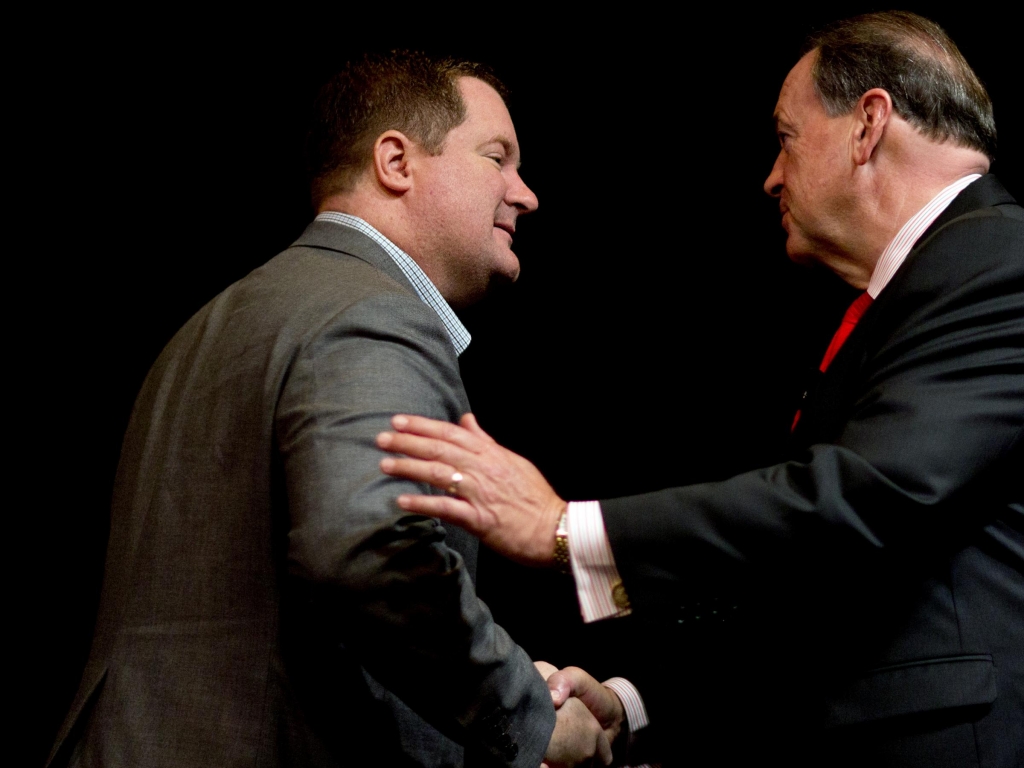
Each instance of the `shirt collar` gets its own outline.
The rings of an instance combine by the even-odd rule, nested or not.
[[[867,290],[872,299],[876,298],[900,267],[918,239],[948,206],[959,193],[970,184],[982,176],[980,174],[972,174],[959,179],[942,190],[927,204],[906,222],[883,252],[872,273]]]
[[[458,355],[467,348],[471,340],[471,335],[455,314],[450,306],[424,272],[414,260],[374,227],[361,218],[348,214],[332,211],[326,211],[317,215],[315,220],[335,223],[355,229],[368,237],[380,246],[396,264],[409,281],[420,299],[435,311],[441,320]]]

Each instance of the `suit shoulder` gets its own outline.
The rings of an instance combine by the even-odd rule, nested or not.
[[[350,254],[310,247],[294,246],[279,254],[231,287],[262,296],[277,296],[295,306],[308,306],[325,305],[331,307],[345,306],[369,296],[388,293],[416,297],[410,286],[400,282],[370,263]]]
[[[357,257],[316,248],[293,247],[279,254],[214,297],[179,330],[161,353],[155,370],[185,360],[204,360],[206,365],[222,367],[234,360],[234,365],[265,366],[282,376],[290,361],[342,336],[359,336],[369,339],[390,339],[407,347],[413,346],[447,368],[458,369],[454,348],[438,315],[407,286]]]
[[[958,217],[942,226],[916,245],[903,266],[880,296],[909,295],[920,293],[936,296],[978,289],[1010,293],[1021,290],[1020,281],[1024,279],[1024,213],[1017,205],[1003,205],[979,209]]]
[[[336,323],[341,317],[357,308],[378,305],[383,308],[377,313],[382,321],[393,324],[408,321],[431,327],[430,334],[445,333],[440,319],[416,294],[411,287],[364,260],[346,253],[310,247],[294,246],[279,254],[232,285],[212,300],[203,310],[210,315],[220,315],[226,320],[243,314],[249,327],[303,335]]]

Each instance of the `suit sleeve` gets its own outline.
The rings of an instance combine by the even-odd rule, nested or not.
[[[919,563],[931,555],[959,548],[1018,498],[1024,395],[1024,225],[1021,221],[993,216],[973,218],[941,233],[919,253],[910,273],[897,275],[855,333],[867,334],[836,358],[837,377],[854,380],[854,397],[840,397],[805,411],[804,420],[831,420],[834,425],[817,433],[818,439],[793,461],[742,474],[723,482],[690,486],[601,502],[602,510],[618,568],[636,611],[685,582],[691,587],[740,570],[766,574],[799,569],[804,581],[854,580],[895,563]]]
[[[347,308],[307,341],[294,361],[279,400],[276,432],[285,478],[290,524],[287,559],[291,579],[304,587],[329,633],[358,655],[368,671],[436,728],[462,744],[482,746],[499,764],[536,766],[542,758],[555,722],[548,690],[528,657],[493,620],[486,606],[476,596],[465,562],[446,542],[446,533],[436,520],[405,514],[394,502],[401,492],[424,492],[416,484],[382,475],[378,465],[384,454],[374,445],[375,435],[390,428],[389,417],[398,412],[420,413],[439,419],[455,420],[466,409],[455,356],[437,318],[415,296],[384,292]]]

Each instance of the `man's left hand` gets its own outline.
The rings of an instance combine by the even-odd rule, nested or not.
[[[480,428],[472,414],[465,414],[458,425],[417,416],[397,415],[391,421],[396,432],[379,433],[376,444],[384,450],[405,454],[411,458],[384,458],[379,465],[384,473],[427,483],[448,492],[447,496],[402,494],[396,502],[402,509],[439,518],[463,527],[497,552],[526,565],[551,565],[554,559],[555,534],[558,522],[568,505],[554,491],[534,465],[524,458],[502,447]]]

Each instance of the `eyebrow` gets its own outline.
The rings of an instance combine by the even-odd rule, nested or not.
[[[780,128],[784,128],[792,130],[793,126],[783,117],[782,117],[780,112],[776,111],[773,116],[773,120],[776,131],[780,129]]]

